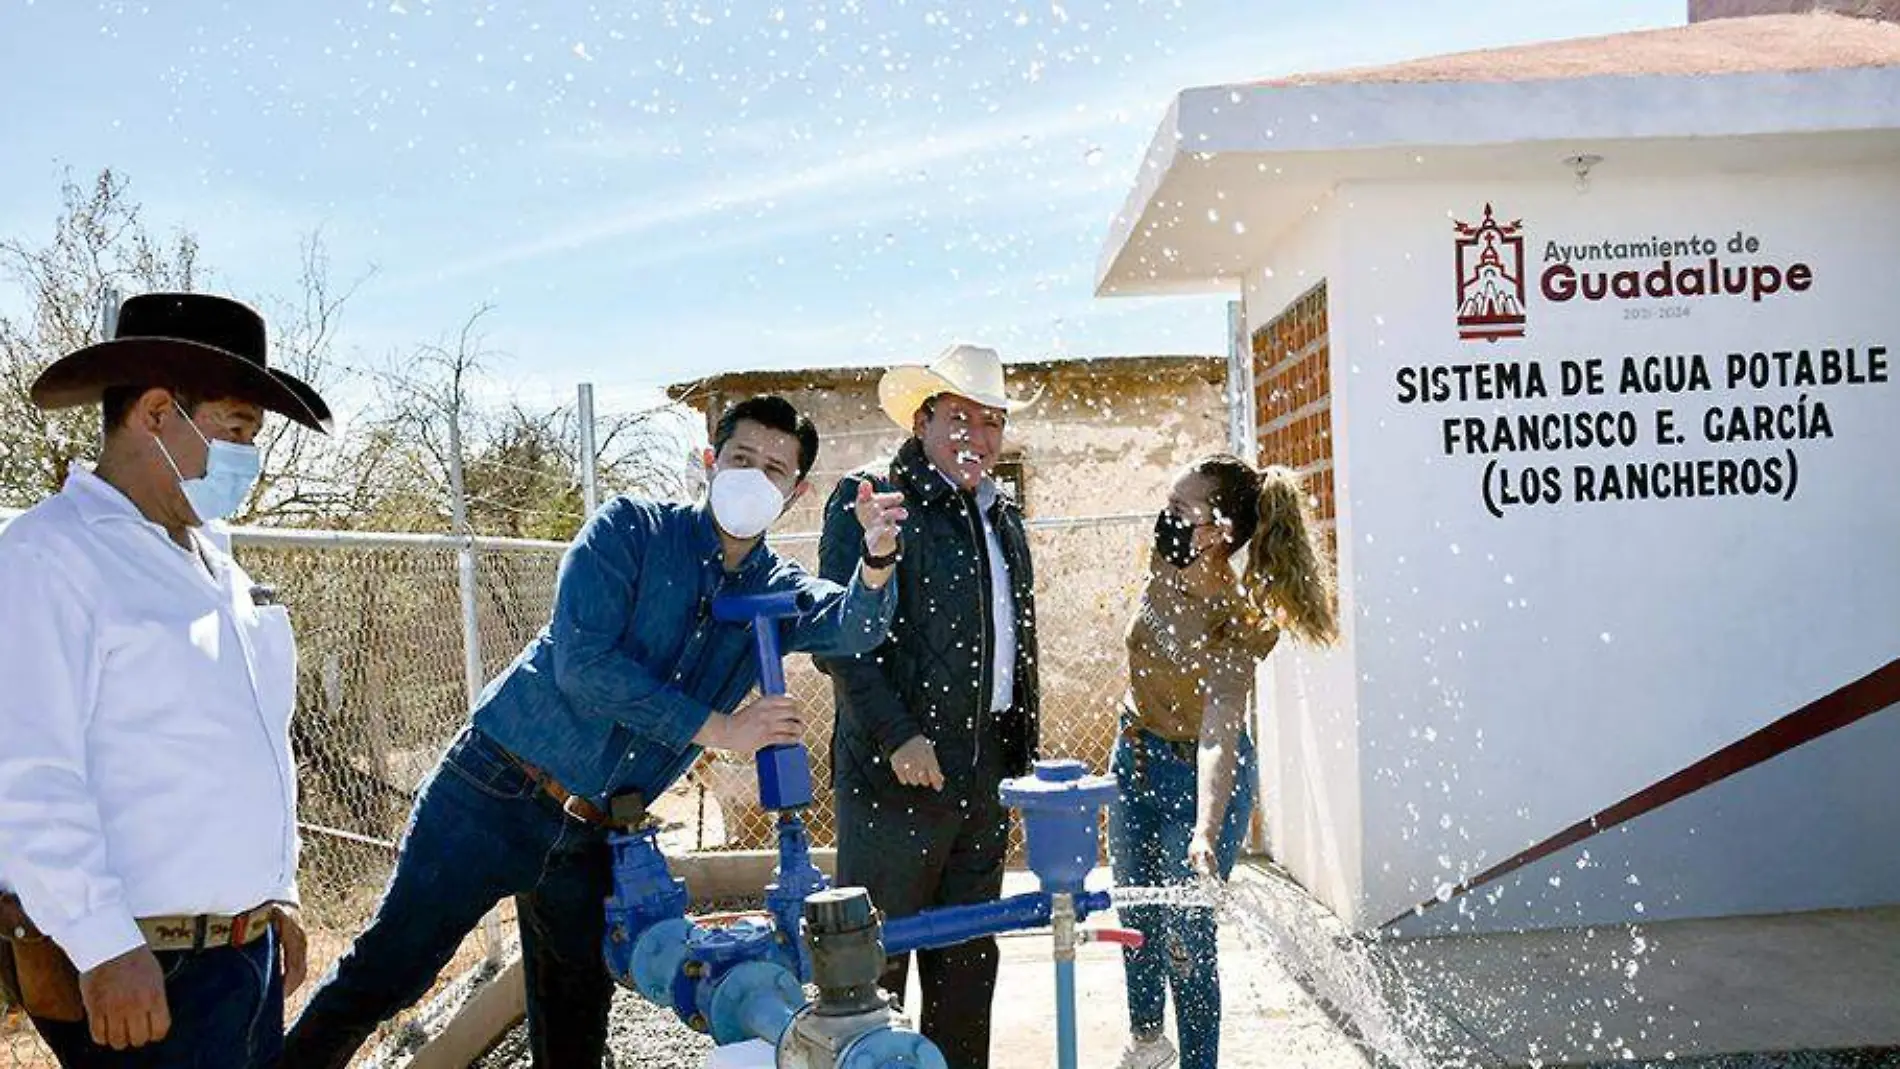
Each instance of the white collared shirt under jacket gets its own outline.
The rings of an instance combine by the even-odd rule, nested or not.
[[[0,530],[0,883],[19,894],[27,914],[85,971],[143,944],[135,918],[237,913],[270,901],[296,901],[296,779],[288,736],[297,679],[294,644],[285,608],[253,605],[251,579],[223,550],[196,533],[197,551],[182,548],[111,485],[76,468],[62,491]]]

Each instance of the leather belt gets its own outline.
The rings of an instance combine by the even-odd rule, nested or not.
[[[280,906],[268,903],[249,911],[234,915],[205,914],[140,918],[136,923],[152,951],[195,951],[228,947],[242,947],[262,938],[277,920]]]
[[[1132,723],[1124,723],[1121,730],[1121,737],[1139,748],[1143,756],[1150,747],[1156,747],[1179,761],[1192,764],[1197,760],[1198,742],[1183,742],[1165,739]]]
[[[564,814],[583,823],[605,828],[619,827],[612,817],[585,798],[572,793],[546,772],[506,750],[502,750],[509,760],[524,772],[537,787],[555,801]]]

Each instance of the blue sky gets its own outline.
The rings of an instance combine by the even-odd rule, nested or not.
[[[1172,94],[1183,88],[1520,42],[1681,24],[1686,0],[1488,0],[1298,4],[1260,0],[776,3],[467,3],[385,0],[291,4],[0,0],[0,234],[46,234],[63,168],[83,177],[106,165],[128,175],[153,224],[196,231],[215,284],[245,295],[292,290],[299,236],[321,227],[340,282],[374,271],[348,308],[341,339],[346,358],[372,359],[444,336],[484,301],[495,370],[524,398],[569,398],[577,381],[597,382],[604,408],[648,403],[658,386],[718,370],[921,361],[954,339],[989,342],[1011,359],[1222,350],[1224,317],[1217,300],[1095,300],[1089,291],[1106,227]]]

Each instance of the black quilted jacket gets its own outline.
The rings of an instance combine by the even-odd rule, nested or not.
[[[821,572],[825,578],[846,583],[861,557],[863,534],[853,508],[860,482],[868,478],[880,492],[902,491],[910,515],[904,526],[902,557],[897,567],[898,603],[890,637],[883,646],[857,657],[814,659],[833,680],[837,711],[832,750],[833,789],[865,791],[906,802],[956,804],[973,790],[995,791],[994,775],[976,775],[1000,753],[1004,775],[1025,773],[1038,752],[1039,694],[1032,565],[1022,514],[1015,502],[999,491],[989,517],[1003,545],[1013,587],[1018,641],[1013,708],[1006,714],[991,712],[993,636],[987,555],[974,497],[954,489],[929,463],[918,440],[911,439],[883,471],[867,470],[842,479],[827,504],[821,546]],[[920,733],[932,739],[947,782],[942,794],[896,782],[887,758],[896,748]]]

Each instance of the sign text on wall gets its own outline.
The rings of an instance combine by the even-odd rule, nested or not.
[[[1837,427],[1828,402],[1839,390],[1886,384],[1891,373],[1885,340],[1843,339],[1801,348],[1722,348],[1711,352],[1633,353],[1613,357],[1501,360],[1483,358],[1402,366],[1395,375],[1395,399],[1403,406],[1455,408],[1437,419],[1435,447],[1447,457],[1473,458],[1484,505],[1494,518],[1521,507],[1739,496],[1793,500],[1800,486],[1803,445],[1834,439]],[[1808,295],[1816,285],[1816,269],[1803,259],[1773,256],[1756,236],[1739,229],[1725,239],[1698,234],[1624,241],[1545,242],[1535,293],[1549,304],[1613,305],[1623,321],[1687,319],[1699,300],[1739,299],[1753,304]],[[1527,336],[1523,222],[1500,223],[1487,203],[1480,224],[1456,224],[1457,327],[1466,342]]]

